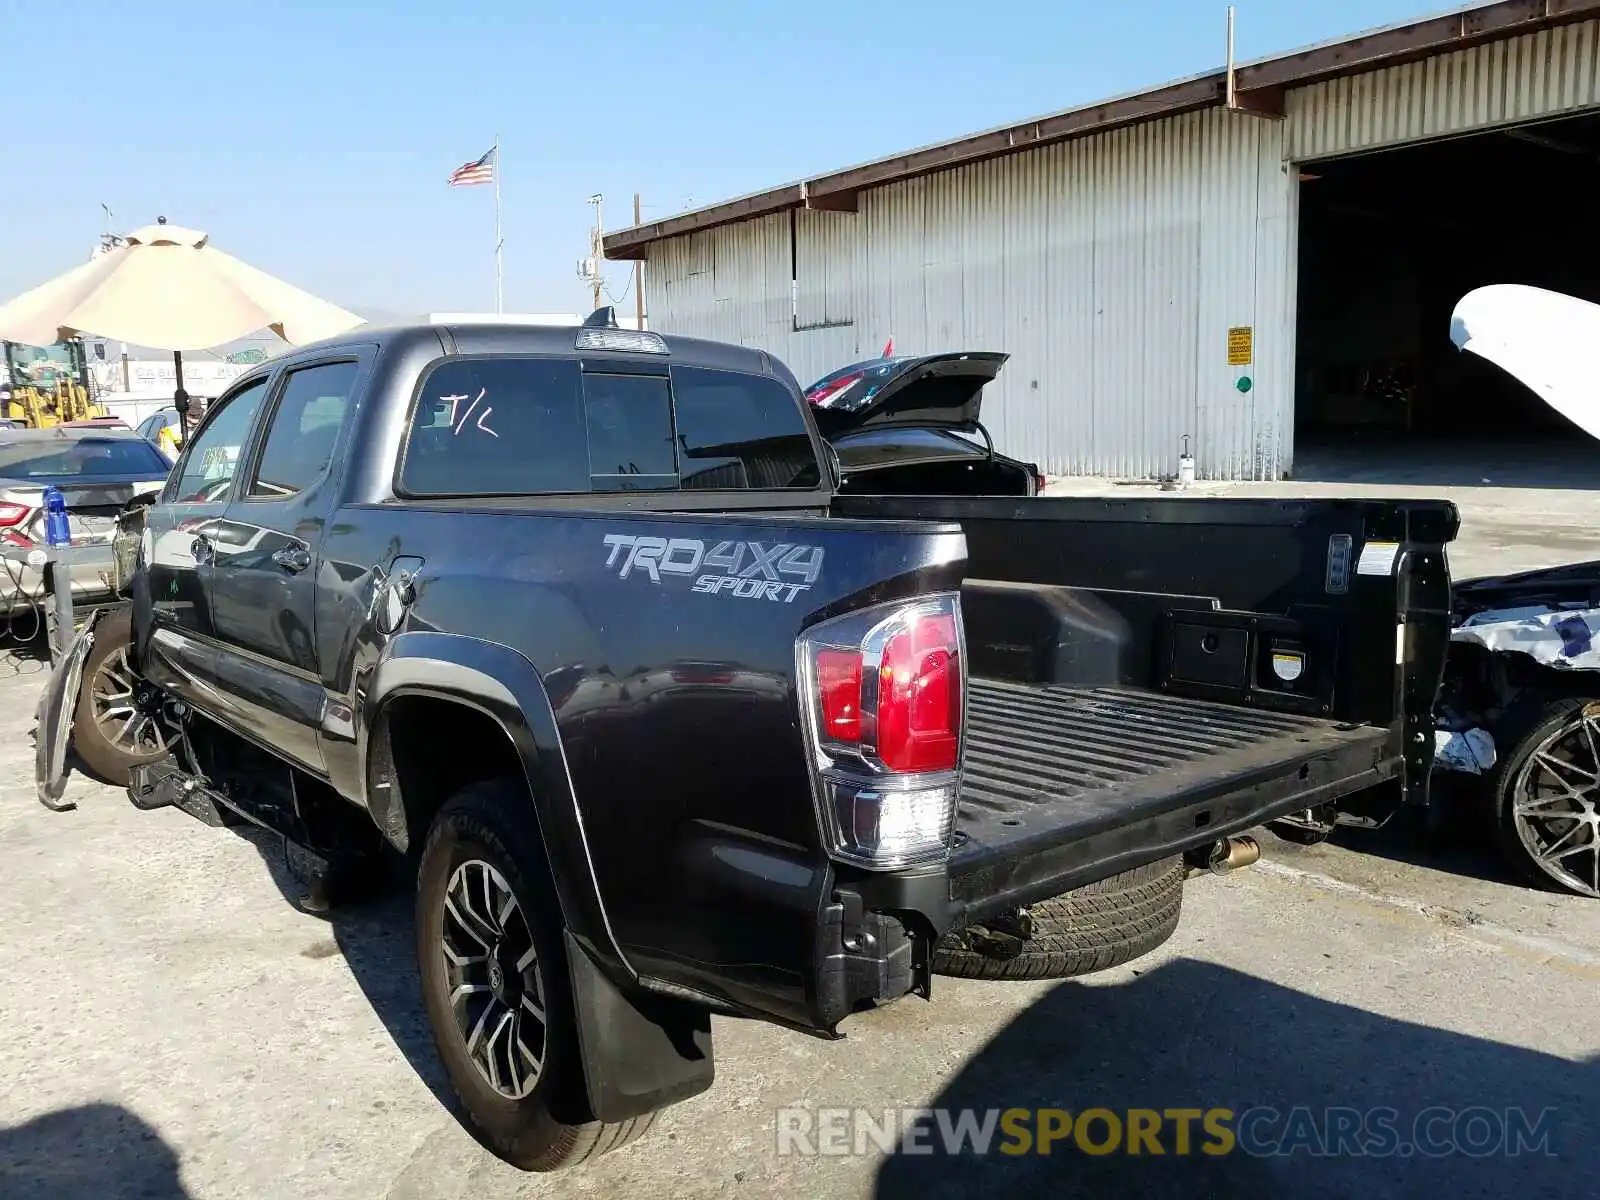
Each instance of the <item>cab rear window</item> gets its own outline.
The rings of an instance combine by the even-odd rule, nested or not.
[[[488,358],[444,360],[426,376],[413,414],[397,483],[400,493],[416,497],[816,488],[822,478],[808,431],[791,392],[775,379],[736,372],[674,366],[669,374],[583,371],[576,359]]]

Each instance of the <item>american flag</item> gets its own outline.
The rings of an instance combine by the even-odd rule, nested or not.
[[[450,186],[469,186],[489,183],[493,181],[495,168],[495,148],[491,149],[478,159],[464,164],[452,173],[448,181]]]

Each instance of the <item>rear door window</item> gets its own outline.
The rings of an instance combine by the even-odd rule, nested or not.
[[[415,411],[400,477],[401,491],[418,496],[504,495],[585,492],[590,490],[589,456],[579,365],[576,360],[497,358],[477,360],[447,360],[427,375]]]

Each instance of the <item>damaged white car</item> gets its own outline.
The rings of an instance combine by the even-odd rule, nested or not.
[[[1454,631],[1438,707],[1436,769],[1478,777],[1501,847],[1513,863],[1534,881],[1585,896],[1600,897],[1600,561],[1455,583],[1453,598]],[[1600,305],[1522,285],[1497,285],[1468,293],[1454,311],[1451,336],[1457,347],[1496,363],[1593,437],[1600,438]]]

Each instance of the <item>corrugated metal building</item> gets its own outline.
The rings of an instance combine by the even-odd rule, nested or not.
[[[1325,342],[1299,312],[1302,196],[1328,160],[1574,114],[1600,107],[1600,0],[1509,0],[1248,65],[928,148],[612,234],[605,248],[610,258],[645,258],[651,327],[761,346],[785,360],[804,383],[856,359],[872,357],[892,336],[897,353],[970,348],[1007,350],[1013,358],[985,399],[985,421],[1002,449],[1039,461],[1050,473],[1158,477],[1175,471],[1181,438],[1191,438],[1201,478],[1261,479],[1285,476],[1293,463],[1298,389],[1305,408],[1309,357],[1296,364],[1300,341]],[[1536,194],[1516,220],[1539,219]],[[1367,191],[1418,187],[1414,180]]]

